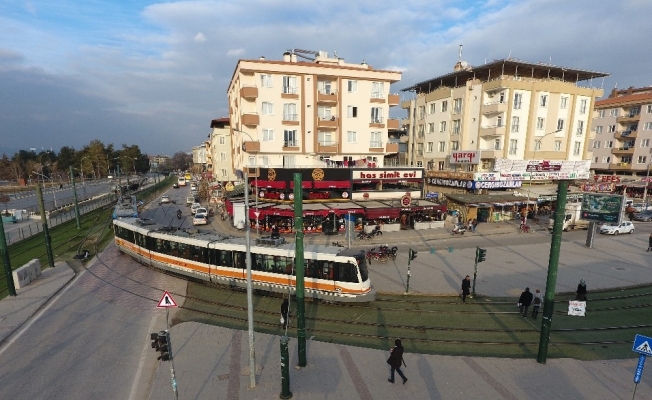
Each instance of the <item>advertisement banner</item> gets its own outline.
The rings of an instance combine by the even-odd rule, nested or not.
[[[591,221],[616,223],[620,221],[620,217],[624,206],[624,200],[622,195],[584,193],[581,208],[581,219]]]
[[[480,160],[480,151],[452,151],[450,157],[450,164],[479,164]]]

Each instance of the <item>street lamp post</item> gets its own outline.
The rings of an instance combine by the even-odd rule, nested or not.
[[[54,200],[54,207],[56,210],[57,206],[57,203],[55,190],[53,186],[54,185],[54,181],[51,178],[44,175],[43,174],[36,171],[32,171],[32,173],[36,174],[41,176],[42,181],[45,182],[44,179],[45,178],[49,179],[52,185],[51,187]],[[38,177],[37,180],[38,182]]]
[[[529,207],[531,190],[532,186],[531,187],[532,179],[532,171],[530,171],[529,178],[529,184],[527,198],[526,211],[523,220],[523,225],[527,225],[527,218]],[[538,146],[540,146],[542,141],[546,136],[557,133],[561,131],[559,128],[558,130],[551,132],[545,134],[535,141],[533,156],[533,160],[537,159],[536,158],[536,153],[538,150]]]
[[[259,228],[259,219],[258,198],[258,194],[259,196],[257,182],[258,174],[256,174],[255,179],[255,205],[256,213],[255,211],[256,219],[256,233],[257,237],[260,237]],[[247,133],[243,131],[232,128],[234,131],[239,132],[246,135],[253,141],[255,140]],[[257,157],[256,155],[255,160],[254,167],[257,167]]]

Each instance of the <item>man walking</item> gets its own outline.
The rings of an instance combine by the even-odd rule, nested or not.
[[[470,295],[470,290],[471,284],[469,275],[465,275],[467,276],[463,279],[461,286],[462,292],[463,302],[465,302],[466,296]]]
[[[529,287],[526,287],[525,291],[523,292],[522,293],[519,299],[518,304],[519,302],[520,313],[525,317],[527,316],[528,310],[529,307],[532,302],[533,298],[533,294],[529,291]]]
[[[645,251],[651,251],[652,249],[652,232],[649,237],[649,245],[647,250]]]
[[[403,358],[403,354],[404,350],[400,339],[396,339],[394,348],[390,350],[390,356],[387,361],[391,368],[390,371],[390,378],[387,380],[391,383],[394,383],[394,372],[396,371],[403,380],[404,385],[408,380],[400,369],[402,365],[405,365]]]
[[[532,315],[533,319],[536,319],[540,308],[542,303],[543,297],[539,289],[536,289],[533,298],[532,304],[533,308]]]

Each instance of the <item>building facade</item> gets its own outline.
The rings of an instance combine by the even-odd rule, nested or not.
[[[577,161],[591,158],[591,118],[595,100],[603,95],[603,90],[593,87],[593,80],[608,75],[600,72],[574,69],[539,63],[531,63],[510,58],[494,61],[474,68],[462,61],[456,64],[453,72],[414,85],[402,90],[415,92],[415,98],[402,102],[402,107],[407,110],[408,118],[402,121],[408,132],[408,160],[410,165],[426,167],[431,178],[449,179],[448,173],[452,171],[478,173],[493,172],[496,159],[521,160],[541,159]],[[514,185],[494,185],[502,190]]]
[[[591,142],[591,150],[593,154],[591,168],[596,175],[647,176],[651,160],[652,122],[652,87],[636,88],[630,88],[623,90],[613,90],[608,98],[596,102],[594,113],[593,124],[595,133],[594,138]]]
[[[385,155],[397,153],[399,144],[387,142],[387,129],[398,129],[399,120],[389,118],[389,108],[399,104],[399,95],[389,93],[390,85],[400,80],[401,72],[377,70],[365,63],[351,64],[338,57],[330,57],[324,52],[297,51],[284,53],[282,61],[265,60],[239,60],[228,88],[230,126],[232,130],[232,160],[236,173],[246,166],[269,167],[383,167]]]
[[[231,132],[229,124],[229,118],[219,118],[211,121],[211,131],[209,143],[210,149],[208,153],[210,156],[210,165],[209,170],[212,174],[213,180],[220,181],[233,181],[237,179],[233,169],[231,136]]]

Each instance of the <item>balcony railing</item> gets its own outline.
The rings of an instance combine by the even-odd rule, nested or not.
[[[336,146],[337,144],[337,142],[336,141],[328,140],[319,140],[318,142],[320,146]]]
[[[299,141],[297,140],[285,140],[283,146],[284,147],[299,147]]]
[[[298,94],[298,88],[296,87],[283,86],[283,94],[294,94],[294,95]]]
[[[454,107],[453,110],[453,114],[460,114],[462,109],[460,108],[462,107]]]
[[[383,148],[383,142],[381,141],[370,141],[369,148]]]
[[[379,116],[380,117],[372,117],[370,123],[373,124],[383,124],[384,122],[384,118]]]
[[[336,91],[332,89],[319,89],[318,92],[319,94],[324,95],[335,95],[336,93]]]
[[[284,114],[283,117],[283,121],[298,121],[298,114]]]
[[[374,99],[385,99],[384,92],[372,92],[371,94],[371,98]]]

